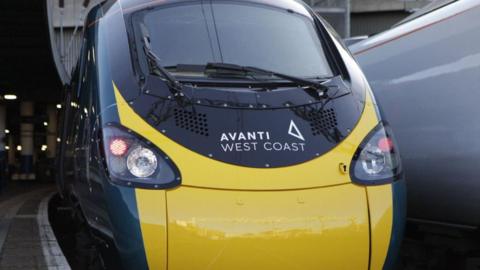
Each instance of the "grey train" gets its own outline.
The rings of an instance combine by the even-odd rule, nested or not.
[[[389,30],[352,45],[350,49],[363,69],[382,108],[397,137],[402,155],[407,182],[408,206],[407,214],[412,221],[475,229],[480,226],[480,47],[480,0],[464,0],[462,1],[443,1],[408,18]]]

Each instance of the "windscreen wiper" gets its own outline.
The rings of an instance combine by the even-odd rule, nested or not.
[[[304,87],[310,87],[314,89],[318,92],[319,97],[325,97],[329,89],[328,87],[320,83],[306,79],[301,78],[276,72],[263,69],[255,67],[224,63],[208,63],[205,68],[206,71],[213,70],[226,71],[241,72],[247,74],[251,73],[256,74],[261,74],[273,77],[284,79],[297,84]]]
[[[160,64],[160,60],[158,56],[152,51],[150,40],[147,34],[144,34],[143,39],[144,46],[143,46],[146,57],[147,57],[149,69],[152,74],[165,78],[167,82],[170,91],[173,95],[176,98],[185,96],[183,92],[183,85],[173,76]]]

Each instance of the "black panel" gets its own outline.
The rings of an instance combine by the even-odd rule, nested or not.
[[[148,94],[144,93],[130,103],[134,111],[160,132],[180,144],[200,154],[223,162],[250,167],[277,167],[288,166],[308,161],[321,155],[330,150],[345,138],[358,121],[363,108],[348,90],[332,91],[333,99],[320,99],[310,104],[312,97],[303,88],[284,88],[277,92],[263,93],[261,98],[265,103],[249,103],[257,93],[247,89],[242,92],[233,92],[226,88],[222,89],[184,87],[189,96],[197,96],[196,93],[201,93],[202,99],[186,98],[180,99],[168,98],[170,94],[167,87],[158,77],[148,77],[146,87]],[[118,86],[121,93],[129,90]],[[290,105],[289,98],[295,101],[296,105]],[[215,100],[215,105],[208,101]],[[228,100],[220,100],[221,96]],[[303,102],[298,98],[303,96]],[[283,107],[279,101],[283,101]]]

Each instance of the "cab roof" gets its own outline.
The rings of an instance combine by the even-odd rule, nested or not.
[[[203,0],[108,0],[91,9],[85,21],[85,26],[90,26],[96,24],[101,18],[118,13],[127,14],[147,8],[158,7],[165,5],[171,5],[177,3],[201,3]],[[301,0],[235,0],[238,2],[252,3],[284,9],[293,11],[300,14],[309,15],[309,7]],[[210,0],[213,2],[235,2],[232,0]]]
[[[147,8],[155,7],[177,3],[188,2],[192,3],[197,2],[199,3],[203,1],[200,0],[115,0],[119,3],[123,13],[128,13]],[[295,0],[242,0],[242,2],[256,3],[259,4],[275,7],[293,10],[293,11],[300,12],[305,11],[306,5],[303,1]],[[212,0],[212,2],[219,1],[223,1],[221,0]]]

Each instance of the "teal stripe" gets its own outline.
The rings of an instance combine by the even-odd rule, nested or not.
[[[113,231],[115,243],[119,253],[122,263],[124,269],[134,269],[139,270],[148,269],[139,219],[136,202],[135,190],[132,188],[110,185],[105,191],[109,205],[109,213]]]
[[[404,234],[406,218],[406,188],[405,181],[402,179],[392,184],[393,210],[393,220],[392,227],[391,238],[388,251],[387,256],[383,269],[394,269],[398,258]]]

